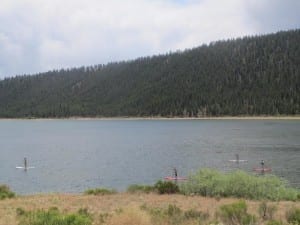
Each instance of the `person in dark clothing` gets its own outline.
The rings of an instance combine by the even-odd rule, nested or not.
[[[175,179],[176,178],[177,180],[178,173],[177,175],[177,170],[174,166],[173,170]]]
[[[262,159],[260,165],[261,163],[261,174],[264,175],[265,171],[264,164],[265,166],[265,161],[263,160]]]
[[[264,160],[261,160],[261,166],[263,170],[264,168],[265,163]]]
[[[236,163],[239,164],[239,154],[235,154],[236,158]]]
[[[26,172],[27,168],[27,159],[28,158],[24,157],[24,169]]]

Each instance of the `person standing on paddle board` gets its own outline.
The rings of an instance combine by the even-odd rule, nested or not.
[[[174,166],[173,170],[175,179],[177,180],[178,174],[177,175],[177,170]]]
[[[263,175],[265,171],[264,164],[265,166],[265,161],[263,160],[262,159],[260,165],[261,163],[261,172]]]
[[[234,155],[236,156],[236,163],[239,164],[239,154]]]
[[[265,164],[264,160],[261,160],[261,166],[263,170],[264,168],[264,164]]]
[[[24,169],[26,172],[27,168],[27,159],[28,158],[24,157]]]

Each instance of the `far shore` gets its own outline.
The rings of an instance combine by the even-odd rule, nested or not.
[[[2,120],[300,120],[300,115],[278,116],[267,116],[264,115],[260,116],[231,116],[209,117],[158,117],[160,116],[154,117],[71,117],[49,118],[37,118],[33,117],[27,118],[0,118],[0,122]]]

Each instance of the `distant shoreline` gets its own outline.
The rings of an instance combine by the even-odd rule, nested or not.
[[[300,115],[295,115],[297,116],[231,116],[209,117],[76,117],[56,118],[0,118],[0,121],[9,120],[300,120]]]

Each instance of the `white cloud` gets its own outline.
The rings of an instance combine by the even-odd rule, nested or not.
[[[276,25],[277,15],[281,13],[279,6],[274,13],[268,4],[273,0],[229,0],[225,1],[215,0],[100,0],[19,0],[2,0],[0,6],[0,77],[24,73],[31,73],[64,67],[70,67],[84,65],[96,64],[128,59],[182,49],[194,47],[212,41],[257,33],[264,29],[264,23],[259,18],[266,10]],[[296,15],[290,22],[286,19],[286,27],[290,23],[294,26],[299,25],[299,21],[294,22]],[[293,7],[292,0],[288,0],[289,5],[284,8]]]

